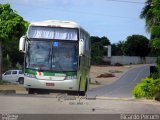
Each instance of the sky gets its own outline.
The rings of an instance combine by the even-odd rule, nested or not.
[[[77,22],[79,24],[90,33],[91,36],[97,36],[101,37],[105,36],[109,39],[111,43],[116,43],[120,41],[126,40],[127,37],[131,35],[136,34],[143,35],[148,38],[151,36],[146,32],[145,25],[145,19],[141,20],[139,16],[145,4],[144,4],[146,0],[0,0],[0,3],[9,3],[13,9],[27,21],[30,22],[49,20],[64,20]]]

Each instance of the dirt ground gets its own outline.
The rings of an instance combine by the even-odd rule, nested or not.
[[[89,89],[91,89],[104,85],[110,84],[114,82],[119,78],[126,72],[131,69],[139,66],[143,66],[143,64],[139,64],[141,65],[134,65],[118,66],[92,66],[90,71],[91,81],[91,85],[90,83]],[[113,75],[116,77],[107,77],[107,76],[103,78],[103,77],[98,78],[98,76],[108,73]]]
[[[0,85],[0,90],[12,90],[21,91],[25,91],[25,87],[24,89],[23,85],[13,84],[14,85],[10,84],[8,85]]]
[[[90,89],[91,89],[104,85],[113,83],[115,81],[127,71],[133,68],[140,66],[143,66],[141,65],[132,65],[128,66],[91,66],[90,77],[91,75],[91,82],[89,88]],[[23,87],[23,85],[0,85],[0,90],[16,90],[16,92],[23,92],[26,90]],[[116,77],[107,77],[107,75],[104,79],[103,77],[98,78],[96,78],[102,74],[108,74],[108,73],[113,75],[114,76]]]

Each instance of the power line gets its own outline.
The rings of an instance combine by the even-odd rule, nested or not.
[[[133,1],[120,0],[106,0],[106,1],[119,2],[127,3],[140,4],[144,4],[146,3]]]
[[[68,10],[70,9],[66,10],[67,9],[57,7],[58,9],[58,10],[62,11],[66,13],[74,13],[72,14],[77,13],[79,13],[88,15],[92,15],[93,16],[94,15],[103,16],[115,18],[128,19],[132,19],[132,20],[137,18],[132,17],[122,16],[108,14],[96,12],[90,12],[78,10],[79,11],[75,10],[74,11],[72,10]],[[53,10],[53,8],[44,6],[38,6],[40,5],[36,6],[36,7],[40,8],[44,9]],[[21,4],[17,3],[19,4],[16,3],[16,6],[25,6],[26,8],[26,5]],[[28,5],[34,7],[35,7],[33,4]]]

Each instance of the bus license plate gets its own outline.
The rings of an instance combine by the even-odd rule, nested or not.
[[[54,83],[46,83],[46,86],[54,86]]]

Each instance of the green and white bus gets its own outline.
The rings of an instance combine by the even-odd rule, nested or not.
[[[84,95],[87,90],[90,79],[90,63],[91,51],[90,36],[88,32],[84,30],[81,26],[74,22],[67,21],[51,20],[47,20],[49,21],[35,22],[31,23],[28,28],[26,35],[20,38],[19,46],[19,50],[25,53],[24,66],[24,87],[27,88],[29,94],[33,94],[38,90],[48,90],[63,91],[70,92],[68,91],[76,92],[80,95]]]

